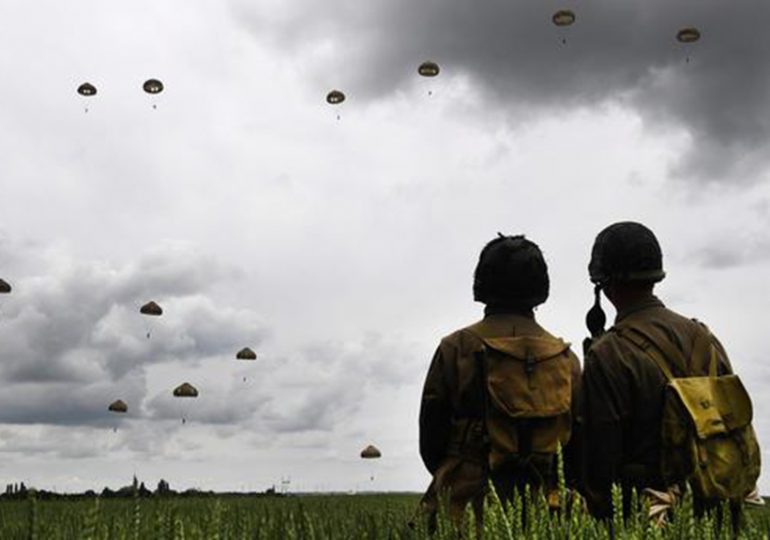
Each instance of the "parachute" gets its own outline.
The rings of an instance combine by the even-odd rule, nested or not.
[[[554,13],[552,17],[552,22],[558,27],[562,28],[570,26],[575,22],[576,18],[574,11],[564,9],[566,10],[560,10]],[[560,40],[563,45],[566,45],[566,36],[562,33]]]
[[[684,43],[690,43],[698,41],[700,38],[700,31],[696,28],[692,27],[688,27],[682,29],[677,32],[676,38],[679,42]]]
[[[97,88],[91,84],[87,82],[80,85],[77,89],[78,94],[82,95],[87,97],[92,96],[97,94]]]
[[[552,20],[555,25],[560,27],[572,25],[576,19],[574,12],[570,10],[560,10],[552,15]]]
[[[346,97],[344,93],[338,90],[334,89],[329,92],[326,97],[327,104],[335,105],[340,104],[345,101]]]
[[[128,408],[126,403],[119,399],[112,403],[108,406],[108,410],[113,412],[120,413],[127,413]]]
[[[197,398],[198,394],[198,390],[190,384],[185,382],[173,390],[173,396],[179,398]],[[180,407],[180,412],[182,424],[186,424],[186,407]]]
[[[162,81],[155,79],[147,79],[143,84],[143,89],[146,93],[151,94],[157,94],[163,91],[164,87]]]
[[[327,103],[331,105],[338,105],[345,101],[346,97],[342,91],[334,89],[327,94],[326,99]],[[340,116],[338,113],[336,117],[340,121]]]
[[[157,317],[163,315],[163,310],[155,301],[151,301],[141,306],[140,311],[141,314],[149,316]],[[147,324],[147,329],[146,336],[149,340],[151,336],[151,324]]]
[[[362,459],[373,459],[381,457],[381,453],[379,449],[372,445],[369,445],[361,451],[360,455]]]
[[[435,62],[431,61],[424,61],[418,68],[418,72],[420,76],[427,77],[434,77],[438,75],[440,71],[439,65]]]
[[[697,28],[693,27],[687,27],[680,29],[677,33],[676,38],[678,42],[685,44],[690,44],[698,41],[701,36],[700,32]],[[690,59],[689,54],[685,61],[689,63]]]
[[[6,294],[11,293],[12,289],[11,285],[2,279],[0,279],[0,294]]]
[[[256,354],[250,347],[245,347],[239,351],[236,355],[236,359],[241,360],[248,361],[252,361],[258,359]],[[243,378],[243,382],[247,382],[247,378],[245,375]]]
[[[163,83],[157,79],[147,79],[143,84],[143,88],[144,92],[153,95],[159,94],[163,91],[164,87]],[[157,108],[157,104],[153,103],[152,107],[155,109]]]
[[[257,356],[255,352],[251,349],[249,347],[245,347],[239,351],[236,355],[236,359],[241,360],[256,360]]]
[[[198,390],[193,386],[189,383],[185,382],[173,390],[173,397],[191,397],[193,398],[198,396]]]
[[[78,94],[85,97],[89,97],[93,96],[97,94],[97,90],[95,86],[87,82],[86,82],[78,86],[77,90]],[[85,112],[87,113],[89,109],[85,105]]]
[[[151,316],[158,316],[162,315],[163,311],[161,307],[154,301],[151,301],[140,307],[140,313]]]
[[[380,450],[373,445],[370,444],[361,451],[360,456],[363,459],[377,459],[381,458],[381,454]],[[375,478],[374,471],[374,467],[372,465],[370,473],[370,481],[374,482]]]
[[[419,75],[423,77],[429,78],[436,77],[440,72],[439,66],[436,62],[432,61],[423,61],[419,66],[417,70]],[[433,93],[433,91],[429,89],[428,94],[430,97]]]

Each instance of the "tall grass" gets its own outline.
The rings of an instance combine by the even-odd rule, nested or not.
[[[634,496],[631,502],[632,510],[627,519],[623,519],[619,511],[609,523],[592,519],[578,504],[568,512],[552,512],[539,492],[516,495],[504,505],[492,490],[486,500],[482,523],[477,523],[470,509],[462,523],[453,523],[444,512],[440,513],[435,533],[431,536],[424,519],[416,519],[410,527],[419,498],[415,495],[338,495],[272,498],[260,497],[225,497],[126,499],[101,499],[40,501],[31,496],[27,501],[0,501],[0,536],[3,540],[28,539],[62,540],[75,539],[102,540],[106,539],[177,540],[196,539],[217,540],[271,539],[294,539],[309,540],[330,538],[384,540],[435,538],[440,539],[476,538],[477,534],[490,539],[638,539],[642,540],[685,539],[725,540],[732,538],[729,511],[696,518],[691,497],[687,495],[666,527],[656,528],[646,517],[646,504]],[[746,512],[738,537],[748,539],[768,538],[770,519],[763,512]],[[613,504],[620,509],[622,502],[620,489],[613,491]],[[562,508],[569,507],[565,489],[562,495]]]

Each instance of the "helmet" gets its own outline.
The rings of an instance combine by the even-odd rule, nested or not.
[[[634,222],[618,222],[607,227],[598,234],[594,243],[588,268],[591,281],[599,286],[612,282],[649,282],[653,283],[661,281],[665,276],[662,266],[662,253],[658,242],[653,232],[642,224]]]
[[[513,305],[530,308],[546,302],[549,292],[549,280],[546,263],[538,246],[521,235],[507,237],[498,232],[498,237],[488,243],[481,252],[474,276],[473,294],[474,300],[487,304]]]

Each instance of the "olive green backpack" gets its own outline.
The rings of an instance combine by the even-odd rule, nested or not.
[[[556,455],[559,445],[564,446],[570,438],[571,418],[572,376],[569,343],[549,336],[511,336],[507,337],[480,338],[484,341],[484,348],[477,353],[478,368],[482,375],[485,409],[484,413],[486,433],[489,444],[489,466],[494,470],[513,457],[528,460],[533,453],[543,457]]]
[[[653,339],[657,332],[654,328],[636,323],[621,329],[621,334],[647,353],[667,378],[661,424],[661,462],[663,479],[668,486],[687,481],[697,498],[709,500],[742,500],[755,487],[760,471],[760,452],[756,436],[751,423],[753,414],[751,400],[738,376],[734,374],[719,375],[717,351],[711,335],[702,324],[689,363],[678,349],[664,337]],[[671,364],[683,367],[689,373],[709,373],[705,375],[674,377]]]

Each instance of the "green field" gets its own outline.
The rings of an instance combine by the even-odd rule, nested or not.
[[[276,497],[250,497],[244,496],[112,499],[88,498],[61,500],[3,500],[0,504],[0,536],[3,540],[22,539],[129,539],[134,540],[169,539],[309,539],[326,538],[365,539],[430,538],[423,522],[413,529],[407,526],[414,513],[419,496],[411,494],[374,494],[370,495],[323,495]],[[494,498],[490,498],[483,526],[484,538],[612,538],[608,524],[596,522],[582,512],[576,512],[569,516],[550,515],[543,504],[532,504],[522,513],[520,500],[504,509]],[[672,522],[665,529],[655,529],[639,512],[624,524],[617,518],[615,524],[616,538],[698,538],[729,539],[729,526],[718,526],[714,515],[702,520],[694,518],[687,500]],[[740,538],[768,538],[770,515],[760,509],[747,511]],[[442,518],[434,538],[457,538],[462,534]],[[469,538],[476,528],[470,519],[461,537]]]

